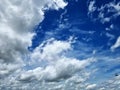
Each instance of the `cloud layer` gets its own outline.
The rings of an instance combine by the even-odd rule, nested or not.
[[[44,10],[49,9],[54,9],[58,10],[59,8],[63,8],[68,4],[61,0],[51,0],[53,1],[45,0],[41,1],[37,0],[29,0],[31,1],[24,0],[20,1],[16,0],[11,1],[7,0],[3,1],[0,1],[0,49],[0,78],[2,82],[4,82],[6,78],[13,75],[14,77],[14,73],[22,72],[21,71],[21,69],[26,65],[25,60],[26,56],[30,54],[30,53],[28,50],[28,46],[30,46],[32,41],[31,41],[33,36],[36,34],[32,32],[32,31],[36,25],[38,25],[44,18]]]
[[[48,38],[50,39],[45,40],[37,47],[32,51],[27,50],[30,45],[31,47],[32,40],[36,33],[34,32],[33,31],[36,26],[43,21],[45,17],[44,18],[45,11],[50,9],[59,10],[60,8],[64,9],[64,7],[68,4],[62,0],[20,0],[13,0],[11,1],[7,0],[3,0],[5,1],[0,1],[0,89],[3,90],[77,90],[81,89],[86,90],[98,89],[105,90],[111,87],[116,88],[120,88],[116,85],[119,85],[119,76],[110,81],[106,80],[108,82],[103,82],[103,84],[99,85],[98,83],[100,77],[97,76],[103,76],[102,78],[106,78],[104,73],[109,71],[110,69],[114,69],[114,65],[119,65],[120,60],[119,55],[115,55],[114,57],[109,57],[110,53],[107,57],[106,52],[102,52],[102,53],[94,49],[94,47],[89,47],[86,45],[80,43],[82,42],[79,42],[78,46],[80,50],[74,50],[75,46],[76,40],[74,37],[70,37],[69,39],[65,41],[61,40],[57,40],[53,38]],[[95,1],[91,1],[89,7],[89,13],[87,14],[92,14],[95,10],[99,10],[103,11],[107,7],[113,7],[115,10],[115,15],[119,15],[119,3],[116,4],[112,2],[100,8],[95,7]],[[111,47],[112,51],[120,46],[120,40],[119,36],[115,44]],[[91,32],[83,31],[84,32],[80,31],[82,33],[89,33]],[[105,17],[101,17],[100,19],[105,22],[103,19]],[[108,87],[104,86],[104,83],[108,85]],[[117,63],[113,63],[115,58],[116,62]],[[103,70],[103,66],[108,66],[106,67]],[[93,81],[94,79],[98,81]],[[114,85],[111,84],[112,81]],[[63,18],[61,15],[61,19]],[[80,58],[76,57],[79,56]],[[63,13],[64,14],[68,12]],[[110,19],[105,19],[108,20]],[[107,53],[108,54],[109,50]]]

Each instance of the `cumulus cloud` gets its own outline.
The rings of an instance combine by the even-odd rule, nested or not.
[[[56,59],[60,58],[58,56],[58,54],[60,54],[70,49],[71,49],[71,42],[67,41],[69,42],[62,41],[58,41],[53,39],[49,39],[51,40],[48,40],[40,45],[35,49],[31,55],[31,59],[34,60],[46,60],[47,58],[47,61],[56,61],[54,60],[56,57]],[[54,59],[53,58],[54,56]]]
[[[81,70],[87,66],[90,61],[89,60],[81,61],[73,59],[72,61],[71,59],[69,60],[65,59],[61,60],[60,58],[60,60],[53,64],[54,65],[49,65],[44,68],[39,67],[33,70],[28,71],[24,73],[19,77],[20,79],[20,81],[26,81],[30,82],[28,81],[34,79],[32,78],[39,80],[54,81],[56,81],[60,79],[63,79],[71,77],[74,73],[80,70]]]
[[[73,86],[73,88],[75,88],[77,84],[82,83],[87,80],[88,76],[89,78],[90,73],[86,72],[83,72],[86,67],[90,65],[92,65],[90,64],[96,60],[94,58],[90,58],[81,60],[74,58],[69,57],[65,54],[68,53],[72,48],[73,39],[69,39],[68,41],[61,41],[53,39],[51,39],[46,41],[45,41],[41,44],[32,52],[31,52],[29,61],[26,62],[26,70],[25,68],[18,71],[17,71],[16,75],[14,74],[13,76],[9,76],[10,81],[5,87],[7,88],[14,89],[23,89],[23,90],[31,88],[33,90],[38,89],[45,89],[45,86],[46,88],[47,89],[59,89],[59,88],[64,90],[67,89],[72,88],[72,86],[69,87],[69,86],[72,82]],[[35,66],[33,69],[27,70],[28,66]],[[2,85],[1,88],[4,88],[4,84],[6,83],[5,79],[4,82],[0,85]],[[59,81],[64,82],[65,85],[62,85],[58,82],[61,82]],[[37,85],[32,87],[30,85],[30,84],[34,85],[35,84]],[[46,87],[47,84],[51,84],[48,86]],[[82,85],[78,86],[79,87]],[[6,80],[8,80],[7,78]],[[41,82],[41,86],[40,84]],[[77,74],[78,73],[80,74]]]
[[[68,87],[63,85],[56,81],[66,80],[63,82],[69,85],[70,84],[70,80],[78,81],[75,83],[77,83],[85,81],[88,74],[81,76],[85,76],[85,78],[79,77],[81,79],[77,80],[78,76],[75,78],[72,77],[78,72],[81,72],[81,74],[86,74],[84,73],[86,72],[82,73],[83,69],[90,65],[94,60],[95,59],[91,58],[80,60],[75,58],[69,57],[68,57],[66,53],[70,51],[72,48],[72,40],[62,41],[52,39],[45,41],[40,45],[32,52],[28,51],[28,46],[30,46],[32,41],[32,39],[35,34],[32,30],[33,30],[35,26],[41,22],[44,18],[45,9],[46,10],[50,9],[54,9],[58,10],[59,8],[63,8],[68,4],[61,0],[41,0],[43,1],[37,0],[28,0],[30,1],[24,0],[20,1],[16,0],[11,1],[8,0],[4,1],[0,1],[0,53],[0,89],[6,89],[19,90],[17,89],[27,90],[32,89],[30,90],[43,89],[53,89],[68,88]],[[48,85],[48,87],[45,86]]]
[[[0,90],[72,90],[87,89],[85,88],[90,89],[96,88],[97,85],[88,83],[88,81],[86,84],[86,80],[89,80],[93,74],[96,69],[96,65],[90,65],[97,61],[89,55],[91,55],[92,54],[87,55],[86,54],[89,50],[88,51],[89,48],[83,45],[79,45],[80,48],[82,48],[80,52],[77,51],[73,53],[73,46],[74,40],[73,38],[65,41],[57,40],[56,40],[52,38],[47,40],[43,42],[36,48],[32,51],[33,52],[28,51],[28,46],[31,46],[32,39],[35,34],[36,33],[32,31],[36,25],[43,21],[44,17],[45,10],[51,9],[55,9],[58,10],[59,8],[63,8],[68,4],[61,0],[21,0],[23,1],[17,0],[8,1],[10,0],[3,0],[5,1],[0,1]],[[94,1],[90,3],[89,9],[92,13],[93,12],[97,9],[94,6],[95,2]],[[76,57],[77,56],[82,56],[86,55],[86,57],[88,58],[83,58],[79,59],[71,55],[77,53]],[[116,41],[115,45],[112,47],[116,48],[120,45],[118,45],[119,41]],[[119,12],[118,7],[120,6],[115,7]],[[96,51],[92,53],[95,55]],[[106,61],[108,64],[109,62]],[[87,32],[82,32],[85,33]],[[111,58],[106,58],[109,59]]]
[[[20,80],[26,80],[26,79],[31,77],[32,79],[33,77],[36,78],[38,80],[45,80],[49,81],[63,79],[61,78],[66,78],[70,77],[78,71],[79,71],[83,69],[87,66],[90,65],[91,62],[94,62],[94,59],[93,58],[89,58],[85,60],[79,60],[75,58],[71,58],[66,56],[65,53],[66,53],[71,49],[72,49],[71,45],[71,41],[66,41],[48,40],[46,44],[47,45],[42,44],[34,50],[34,51],[31,56],[31,65],[37,65],[38,62],[39,64],[39,66],[44,64],[44,67],[38,67],[32,70],[28,71],[25,73],[24,73],[20,76]]]
[[[36,25],[40,23],[44,18],[44,10],[52,8],[58,10],[59,8],[63,8],[68,4],[61,0],[50,0],[52,1],[46,0],[28,0],[30,1],[25,0],[19,1],[20,0],[16,0],[8,1],[10,0],[6,0],[4,1],[0,1],[0,49],[1,47],[0,52],[0,81],[5,80],[2,78],[6,78],[6,76],[11,75],[18,70],[24,66],[25,64],[24,60],[26,55],[27,55],[30,53],[27,48],[30,46],[32,41],[31,41],[33,36],[36,34],[32,32],[32,31]]]

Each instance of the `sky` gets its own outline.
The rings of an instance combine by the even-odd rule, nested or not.
[[[120,88],[120,0],[28,0],[0,0],[0,90],[119,90]]]

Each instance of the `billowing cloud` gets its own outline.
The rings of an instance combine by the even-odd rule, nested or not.
[[[76,58],[72,58],[65,56],[65,53],[69,51],[69,49],[72,49],[71,44],[71,42],[69,41],[58,41],[54,40],[54,41],[47,42],[47,44],[45,46],[37,47],[35,51],[32,54],[31,60],[35,60],[30,62],[31,64],[32,66],[32,64],[37,65],[38,62],[39,66],[44,64],[44,67],[38,67],[33,70],[30,70],[25,73],[24,73],[20,76],[20,80],[24,80],[23,81],[29,78],[33,78],[33,77],[37,79],[38,80],[43,80],[52,81],[70,77],[78,71],[82,70],[83,69],[87,66],[90,65],[91,62],[94,62],[94,59],[92,58],[90,58],[86,60],[77,60]],[[42,53],[41,51],[42,49]]]
[[[39,80],[54,81],[62,79],[68,78],[70,77],[78,71],[79,71],[83,69],[88,65],[90,64],[90,60],[78,61],[80,60],[70,59],[60,59],[60,60],[51,65],[46,66],[45,68],[39,67],[35,68],[34,70],[30,70],[20,75],[20,81],[23,81],[30,82],[28,81],[33,79],[34,81],[34,79]]]
[[[48,89],[53,88],[51,89],[57,88],[61,88],[65,89],[66,87],[68,90],[68,86],[70,83],[71,81],[75,87],[77,83],[81,83],[85,81],[89,77],[90,73],[85,72],[84,70],[87,66],[91,65],[92,62],[96,62],[94,58],[83,59],[81,60],[67,56],[67,53],[71,51],[72,49],[72,43],[75,41],[72,39],[67,40],[69,41],[63,41],[52,39],[49,40],[45,41],[36,48],[33,52],[29,53],[29,60],[25,63],[26,65],[22,70],[21,68],[18,72],[17,70],[16,73],[8,78],[4,80],[5,81],[1,84],[3,86],[0,88],[4,88],[4,83],[6,83],[6,81],[5,80],[11,79],[10,80],[5,87],[7,88],[14,89],[24,89],[26,88],[28,90],[30,87],[34,90],[37,88],[41,88],[44,89],[46,85],[53,82],[54,83],[54,87],[52,87],[52,85],[46,87],[46,89]],[[61,82],[62,81],[64,82],[66,86],[60,84],[57,82]],[[37,86],[31,87],[30,84],[35,85],[33,84],[37,83]],[[28,67],[32,67],[33,65],[33,69],[28,69]],[[45,85],[43,84],[44,82],[45,84]],[[58,86],[61,85],[61,87]],[[39,84],[42,83],[41,85]],[[13,84],[12,86],[10,85]],[[77,74],[78,73],[80,74]]]
[[[4,1],[0,1],[0,49],[0,79],[1,79],[0,81],[7,76],[12,74],[16,71],[18,70],[25,65],[24,60],[25,56],[29,54],[29,52],[27,48],[31,45],[32,36],[36,34],[32,32],[32,31],[36,25],[40,23],[44,18],[44,10],[47,9],[51,9],[49,8],[56,9],[63,8],[68,4],[61,0],[51,0],[53,1],[45,0],[28,0],[30,1],[25,0],[19,1],[20,0],[16,0],[8,1],[10,0],[6,0]]]
[[[0,49],[1,47],[0,54],[0,89],[11,89],[15,90],[20,89],[25,90],[31,88],[32,90],[36,90],[37,88],[42,88],[42,90],[45,88],[45,85],[50,84],[51,85],[47,87],[47,89],[52,88],[61,88],[60,84],[56,85],[59,83],[54,83],[55,87],[52,87],[52,81],[67,80],[63,83],[67,83],[66,84],[70,82],[69,80],[78,79],[72,77],[78,72],[84,73],[82,71],[82,68],[83,69],[90,65],[95,60],[92,58],[90,58],[82,60],[76,59],[77,58],[68,57],[66,53],[70,51],[72,48],[72,41],[71,39],[67,41],[60,41],[52,39],[46,41],[41,44],[32,52],[28,51],[28,46],[30,46],[32,41],[32,39],[35,34],[32,30],[33,30],[35,26],[41,22],[44,18],[44,13],[46,9],[54,9],[58,10],[59,8],[63,8],[68,4],[61,0],[51,0],[53,1],[45,0],[41,1],[37,0],[31,0],[29,1],[25,0],[21,1],[15,0],[11,1],[8,0],[4,1],[0,1]],[[81,77],[80,82],[86,81],[87,73],[85,79]],[[38,83],[37,86],[32,87],[30,84],[35,85],[33,84]],[[39,83],[43,83],[40,87],[39,87]]]
[[[96,48],[92,47],[88,47],[87,45],[81,44],[81,42],[79,42],[77,46],[79,50],[72,50],[77,47],[74,47],[76,41],[73,37],[65,41],[52,38],[45,40],[37,47],[32,51],[27,50],[29,46],[31,46],[33,36],[36,34],[33,30],[37,25],[43,21],[45,17],[44,16],[46,10],[53,9],[57,10],[60,8],[64,9],[63,8],[68,4],[62,0],[20,0],[11,0],[13,1],[7,0],[3,0],[5,1],[0,1],[0,90],[77,90],[81,89],[90,90],[98,88],[105,88],[105,90],[113,86],[118,88],[119,82],[119,74],[115,80],[117,81],[112,80],[114,85],[110,84],[107,88],[106,86],[98,85],[95,81],[95,83],[90,79],[96,79],[97,75],[102,76],[103,73],[109,71],[110,69],[114,69],[115,64],[119,65],[120,58],[116,55],[116,58],[111,58],[111,57],[104,56],[105,52],[103,53],[99,53],[99,49],[97,52]],[[98,9],[95,5],[96,1],[91,1],[90,4],[89,9],[89,13],[93,13],[95,11],[101,9],[102,11],[102,7]],[[115,3],[112,3],[104,6],[103,9],[107,7],[114,7],[115,9],[115,15],[118,15],[119,9],[119,5]],[[114,49],[120,46],[119,43],[119,37],[116,43],[110,48]],[[79,31],[80,33],[85,34],[87,33],[90,34],[95,32]],[[107,34],[108,37],[115,38],[111,34]],[[117,62],[113,64],[114,60],[115,59],[116,59]],[[67,12],[66,10],[62,15],[66,14]],[[109,17],[105,20],[109,22]],[[115,27],[111,24],[111,28]],[[108,66],[104,68],[102,66]],[[108,67],[111,65],[112,68]],[[62,20],[63,16],[61,16]],[[109,82],[108,80],[107,85]],[[98,81],[100,84],[99,80]]]

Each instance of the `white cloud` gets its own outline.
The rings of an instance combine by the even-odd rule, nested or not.
[[[120,11],[120,2],[115,1],[117,0],[111,1],[107,2],[109,3],[103,4],[102,4],[98,6],[97,3],[100,3],[94,0],[92,1],[90,0],[88,7],[88,14],[91,18],[93,21],[99,20],[97,21],[99,21],[103,24],[108,23],[115,24],[110,22],[113,21],[114,23],[115,19],[116,21],[118,17],[119,19]],[[108,29],[112,29],[114,28],[110,28],[110,26],[109,26],[105,29],[110,30]],[[113,29],[115,29],[119,27],[119,26],[114,25],[117,26]],[[96,10],[97,12],[98,13],[95,12]]]
[[[83,59],[85,60],[79,60],[75,58],[73,58],[67,57],[66,53],[70,51],[72,48],[71,44],[73,40],[63,41],[58,41],[53,39],[45,42],[34,50],[33,53],[29,52],[27,49],[31,44],[32,37],[35,35],[32,31],[35,25],[36,25],[44,19],[44,12],[43,10],[51,8],[54,9],[64,8],[67,4],[61,0],[51,0],[53,1],[45,0],[42,1],[38,0],[29,0],[31,1],[24,0],[20,1],[16,0],[11,1],[8,0],[4,1],[0,1],[0,49],[1,47],[0,54],[0,89],[10,89],[15,90],[20,89],[24,90],[29,89],[36,90],[36,88],[40,89],[41,88],[43,90],[46,85],[50,86],[46,87],[47,89],[52,88],[50,89],[63,88],[65,86],[58,83],[51,84],[53,83],[51,81],[49,85],[49,81],[66,80],[66,78],[72,77],[78,72],[90,65],[94,60],[93,58]],[[80,78],[77,82],[77,83],[81,81],[81,82],[86,80],[84,78]],[[32,65],[36,67],[31,68],[33,69],[27,70],[29,68],[28,66],[32,67]],[[34,85],[33,88],[30,84]],[[38,85],[35,85],[37,81]],[[40,83],[42,83],[40,87],[39,88]],[[53,88],[52,85],[56,85]],[[43,82],[46,81],[48,82]]]
[[[95,5],[95,1],[91,1],[89,4],[88,9],[90,13],[94,12],[96,9]]]
[[[0,89],[3,90],[3,89],[16,90],[48,90],[60,89],[66,90],[75,89],[77,90],[81,88],[85,88],[89,85],[85,83],[84,83],[90,76],[92,72],[88,70],[88,72],[86,69],[90,65],[96,60],[93,58],[91,58],[85,53],[89,51],[87,47],[83,45],[78,47],[82,48],[80,52],[78,52],[76,56],[85,55],[89,58],[79,60],[74,57],[72,57],[73,52],[70,57],[67,53],[72,52],[72,40],[62,41],[51,39],[44,42],[32,52],[27,51],[27,47],[31,45],[31,40],[34,34],[32,31],[35,25],[36,25],[41,22],[44,18],[44,12],[43,10],[52,8],[58,10],[59,8],[63,8],[68,4],[61,0],[28,0],[24,0],[20,1],[16,0],[9,1],[11,0],[3,0],[5,1],[0,1]],[[95,10],[94,8],[93,11]],[[92,70],[94,69],[93,67]]]
[[[108,7],[113,7],[114,9],[114,13],[115,11],[120,14],[120,2],[117,3],[113,2],[109,4]],[[110,12],[111,12],[111,11],[110,10]]]
[[[65,3],[61,0],[53,0],[56,4],[56,6],[57,4],[56,9],[58,9],[60,8],[58,7],[63,8],[68,4],[66,3]]]
[[[45,41],[36,48],[30,55],[30,56],[33,55],[30,59],[32,61],[28,61],[28,64],[31,63],[30,66],[39,65],[34,68],[29,70],[22,69],[15,74],[17,75],[13,75],[8,78],[1,84],[3,86],[0,88],[3,88],[7,80],[9,80],[9,81],[5,87],[8,88],[8,87],[11,89],[21,89],[25,90],[32,89],[30,90],[43,89],[41,90],[48,89],[46,90],[50,89],[54,90],[55,89],[61,89],[65,90],[70,88],[75,89],[75,88],[77,89],[81,87],[84,87],[82,83],[86,81],[89,77],[91,73],[92,72],[87,72],[83,70],[88,66],[92,64],[95,60],[94,58],[90,58],[81,60],[67,56],[66,53],[70,52],[70,51],[72,48],[72,42],[74,42],[75,41],[71,39],[67,41],[61,41],[53,39],[51,39],[46,41]],[[34,60],[39,60],[37,61],[36,61],[33,63]],[[43,66],[41,65],[46,64]]]
[[[96,86],[96,84],[91,84],[87,86],[86,89],[87,90],[93,90]]]
[[[28,71],[22,74],[21,73],[20,80],[27,81],[28,81],[34,78],[38,80],[54,81],[54,80],[56,81],[60,79],[68,78],[70,77],[78,71],[82,70],[83,69],[90,64],[91,59],[89,60],[80,61],[75,59],[69,59],[71,58],[67,59],[69,58],[65,58],[61,59],[57,61],[53,64],[49,65],[48,64],[45,68],[39,67],[33,70]]]
[[[58,41],[53,39],[49,39],[51,40],[48,40],[37,47],[31,55],[31,60],[37,60],[42,61],[40,60],[54,61],[57,59],[59,59],[58,55],[64,53],[66,51],[70,50],[71,48],[71,42],[67,41],[69,42],[62,41]],[[44,44],[45,43],[47,44]]]
[[[13,75],[14,77],[16,71],[23,68],[24,65],[26,65],[25,61],[25,56],[30,54],[30,53],[27,48],[31,45],[33,35],[35,35],[35,33],[32,33],[32,31],[36,25],[38,25],[44,18],[44,10],[46,9],[51,9],[49,8],[56,9],[63,8],[68,4],[61,0],[28,0],[11,0],[13,1],[5,0],[1,0],[0,3],[0,81],[4,82],[8,77]],[[47,4],[47,8],[46,7]]]
[[[119,4],[120,2],[116,3],[115,2],[112,2],[108,3],[103,6],[100,6],[102,7],[97,10],[100,11],[99,16],[100,19],[101,17],[101,22],[104,23],[111,21],[113,19],[117,18],[120,14],[120,8]],[[107,17],[106,18],[107,14],[108,14],[110,13],[114,13],[109,16]],[[105,13],[105,9],[107,9],[107,13]],[[102,17],[101,15],[102,13]]]
[[[116,41],[114,45],[112,47],[111,45],[111,50],[113,50],[119,47],[120,47],[120,36],[119,36]]]
[[[82,70],[83,69],[87,66],[90,65],[91,62],[94,62],[94,59],[93,58],[89,58],[85,60],[79,60],[75,58],[71,58],[66,56],[65,54],[72,48],[71,45],[71,41],[66,41],[48,40],[46,44],[47,45],[42,44],[38,47],[35,50],[32,54],[31,57],[31,65],[33,64],[37,65],[38,64],[40,65],[38,66],[43,65],[43,61],[45,63],[44,67],[36,67],[38,68],[25,72],[27,73],[23,73],[20,77],[20,80],[26,80],[28,77],[29,79],[34,77],[35,78],[38,80],[47,80],[49,81],[54,80],[58,80],[62,78],[66,78],[70,77],[78,71]],[[42,49],[42,53],[41,51]],[[34,61],[35,59],[35,63]]]

